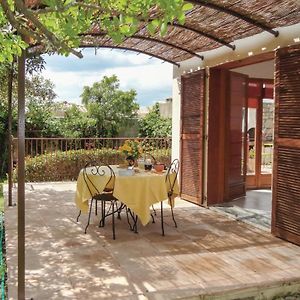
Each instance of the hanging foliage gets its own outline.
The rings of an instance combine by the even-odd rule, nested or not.
[[[186,3],[182,0],[108,0],[104,1],[94,0],[87,0],[83,1],[77,0],[1,0],[0,11],[0,63],[5,62],[11,62],[13,59],[13,55],[20,55],[21,51],[30,45],[42,45],[44,51],[54,51],[66,55],[72,53],[78,57],[82,57],[81,53],[75,49],[80,46],[80,34],[90,31],[95,27],[99,28],[117,44],[121,42],[127,37],[133,35],[142,25],[146,26],[148,30],[151,34],[159,31],[163,36],[167,31],[167,24],[171,23],[175,20],[182,24],[185,20],[185,16],[184,12],[192,8],[192,4]],[[19,36],[23,35],[23,40]]]

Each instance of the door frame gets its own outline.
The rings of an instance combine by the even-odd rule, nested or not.
[[[219,106],[215,105],[213,109],[211,104],[224,98],[228,97],[226,90],[226,76],[224,70],[228,70],[275,59],[275,51],[253,56],[240,60],[229,62],[210,68],[209,89],[209,111],[208,120],[209,124],[208,135],[208,147],[207,170],[207,180],[206,184],[207,190],[207,206],[211,205],[224,203],[225,199],[225,177],[226,171],[224,147],[225,145],[225,134],[221,131],[225,116],[217,117],[213,114],[218,113],[226,108],[224,101],[218,102]],[[210,75],[218,73],[218,78],[213,77]],[[211,84],[218,86],[218,89],[213,88]],[[211,123],[216,130],[217,131],[211,129]]]
[[[246,175],[246,189],[254,189],[271,188],[272,174],[261,174],[262,152],[262,127],[263,107],[264,91],[263,84],[274,84],[274,79],[249,78],[249,83],[258,83],[260,86],[260,90],[259,94],[256,98],[258,105],[256,112],[255,143],[255,175]],[[275,100],[273,95],[274,106],[275,104]],[[275,125],[273,121],[273,129]],[[272,90],[274,91],[274,85]],[[248,162],[248,157],[247,160]]]

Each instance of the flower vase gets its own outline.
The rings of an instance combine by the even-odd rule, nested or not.
[[[128,156],[126,159],[127,162],[129,167],[134,167],[136,163],[136,161],[133,156]]]

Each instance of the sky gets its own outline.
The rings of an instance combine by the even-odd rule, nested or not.
[[[162,63],[162,61],[145,55],[132,52],[114,49],[115,50],[105,49],[97,49],[95,55],[95,49],[90,48],[81,50],[84,58],[80,59],[72,55],[68,57],[57,55],[42,55],[46,62],[46,69],[41,73],[44,77],[49,79],[53,82],[55,86],[54,90],[57,95],[56,101],[67,101],[71,103],[81,104],[80,96],[84,86],[90,86],[95,82],[100,81],[104,75],[109,76],[116,74],[120,81],[120,88],[123,90],[135,89],[137,92],[137,101],[141,107],[148,107],[158,101],[163,101],[164,99],[172,96],[172,74],[173,66],[168,63]]]

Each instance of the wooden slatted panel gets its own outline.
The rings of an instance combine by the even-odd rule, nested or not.
[[[272,228],[272,233],[277,236],[300,245],[300,45],[288,48],[280,49],[276,52],[276,57],[275,64],[276,68],[275,85],[275,128],[273,178]]]
[[[201,178],[198,166],[200,165],[200,158],[199,153],[201,152],[199,140],[192,140],[184,139],[182,145],[182,171],[183,169],[182,176],[182,185],[181,190],[183,194],[192,197],[196,199],[194,199],[197,203],[201,197],[201,187],[200,189],[201,183]],[[192,200],[190,197],[186,200]]]
[[[181,197],[198,204],[202,204],[202,158],[203,136],[203,114],[204,92],[204,84],[205,76],[204,69],[194,74],[182,77],[181,120]]]
[[[277,157],[278,161],[277,176],[278,177],[277,184],[277,205],[275,215],[276,213],[276,226],[281,229],[285,230],[293,234],[300,234],[300,160],[299,149],[294,149],[283,147],[278,147]]]
[[[243,140],[243,113],[246,106],[247,94],[247,76],[238,73],[230,72],[229,75],[230,80],[229,83],[229,97],[227,103],[227,114],[226,118],[228,119],[227,138],[227,162],[226,160],[227,166],[226,170],[227,176],[227,183],[225,187],[225,199],[228,201],[245,195],[245,172],[243,163],[244,159],[243,157],[244,153],[243,148],[244,147]]]
[[[278,108],[279,119],[278,130],[278,134],[280,138],[300,138],[300,84],[299,53],[295,52],[288,52],[281,54],[280,58],[277,62],[278,72],[280,69],[280,80],[276,87],[276,92],[280,94],[280,104]]]

